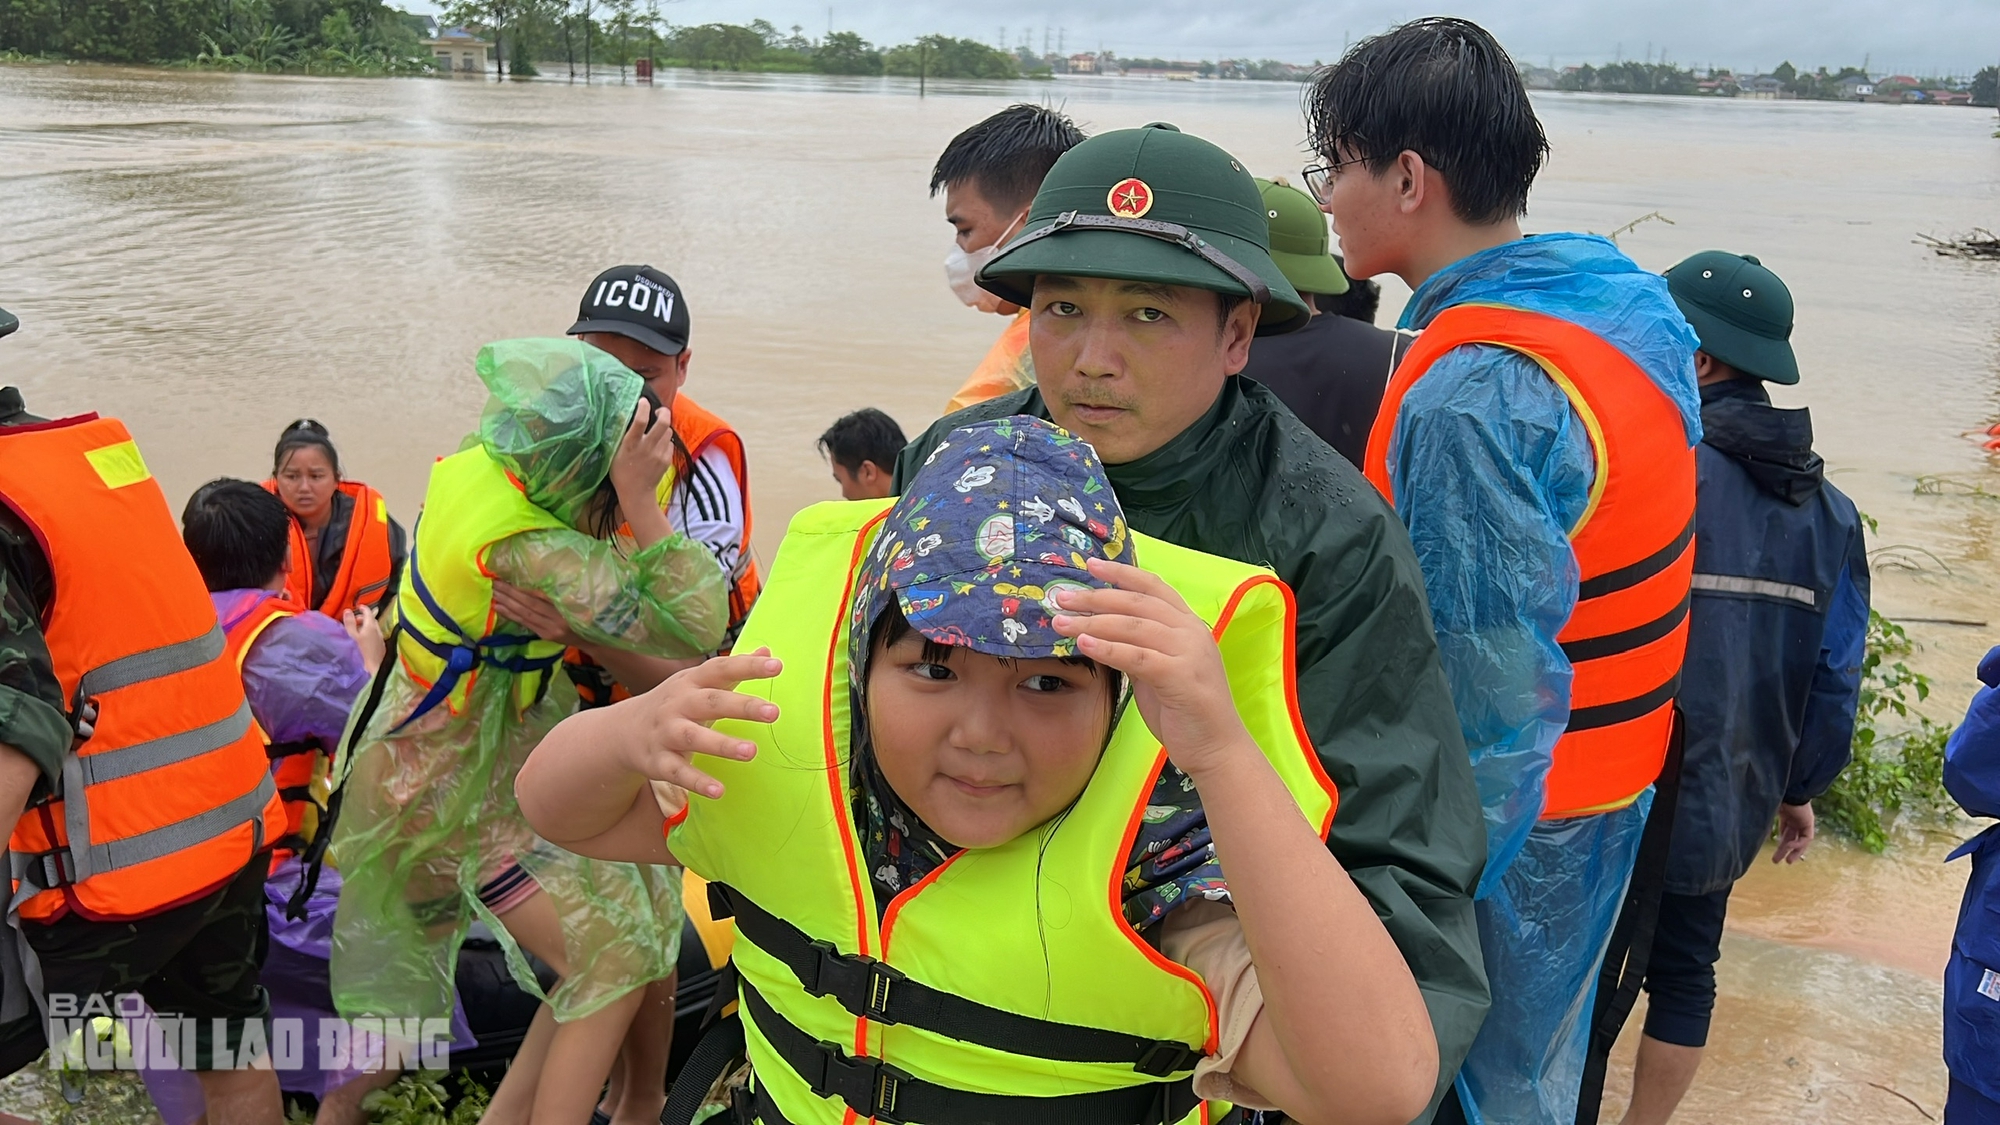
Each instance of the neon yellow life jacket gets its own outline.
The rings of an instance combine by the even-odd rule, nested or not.
[[[886,500],[810,506],[793,520],[737,651],[766,646],[786,664],[782,676],[738,689],[776,700],[782,715],[774,725],[722,722],[717,728],[759,744],[753,762],[703,759],[728,795],[715,803],[698,797],[670,830],[670,847],[689,870],[722,885],[716,898],[734,912],[747,1048],[757,1076],[753,1105],[764,1125],[836,1125],[859,1118],[955,1125],[984,1121],[1146,1122],[1206,1122],[1227,1109],[1195,1102],[1187,1079],[1199,1057],[1217,1047],[1215,1004],[1197,974],[1164,958],[1123,920],[1121,888],[1129,852],[1167,754],[1129,706],[1087,787],[1068,815],[998,847],[964,851],[894,899],[880,921],[850,803],[847,611],[856,573],[888,508]],[[1293,603],[1288,589],[1268,571],[1135,535],[1137,562],[1168,580],[1217,633],[1232,691],[1248,728],[1321,836],[1331,824],[1336,795],[1311,749],[1296,709],[1292,656]]]
[[[518,707],[525,709],[544,691],[544,679],[562,656],[563,646],[528,634],[494,633],[493,576],[485,567],[486,552],[498,541],[525,531],[563,528],[567,525],[529,500],[520,484],[480,446],[438,460],[430,475],[423,511],[409,551],[408,578],[399,593],[397,647],[404,670],[429,691],[398,729],[443,703],[459,715],[482,666],[520,674],[516,689]]]

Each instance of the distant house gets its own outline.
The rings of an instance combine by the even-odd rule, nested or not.
[[[1098,58],[1095,54],[1081,53],[1069,57],[1068,64],[1068,73],[1075,74],[1094,74],[1099,73]]]
[[[439,71],[465,74],[483,74],[491,64],[490,52],[494,44],[475,35],[462,27],[445,28],[436,37],[422,40],[423,46],[435,56]]]
[[[1894,75],[1881,80],[1876,84],[1879,90],[1887,91],[1892,88],[1905,89],[1913,89],[1918,87],[1919,83],[1916,78],[1905,75]]]
[[[1771,100],[1787,96],[1784,90],[1784,83],[1773,75],[1758,75],[1738,81],[1742,96],[1747,98]]]
[[[1876,86],[1872,81],[1864,76],[1857,76],[1851,75],[1840,80],[1838,84],[1843,97],[1861,99],[1872,96],[1876,91]]]

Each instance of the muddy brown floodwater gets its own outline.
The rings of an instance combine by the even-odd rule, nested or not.
[[[1305,161],[1297,88],[1280,84],[1071,80],[1049,85],[931,84],[927,98],[897,80],[667,74],[658,86],[250,77],[86,67],[0,67],[0,300],[25,326],[0,347],[0,382],[19,383],[41,414],[100,409],[126,418],[175,502],[211,476],[261,476],[278,429],[302,414],[329,424],[353,475],[378,485],[408,524],[432,457],[452,451],[482,399],[469,361],[485,340],[561,332],[587,279],[617,261],[651,261],[682,281],[694,316],[692,396],[739,425],[752,453],[759,547],[767,558],[792,511],[834,493],[812,440],[836,414],[872,403],[916,430],[932,419],[1000,325],[956,304],[940,276],[950,234],[926,189],[929,165],[950,135],[1011,100],[1057,98],[1092,132],[1164,119],[1221,142],[1259,174],[1293,174]],[[1877,519],[1875,605],[1889,614],[1987,624],[1912,624],[1917,666],[1938,678],[1932,714],[1954,719],[1973,688],[1971,668],[1995,636],[2000,473],[1978,440],[2000,416],[2000,267],[1943,260],[1912,244],[1914,234],[2000,226],[2000,143],[1984,110],[1547,95],[1538,102],[1555,150],[1533,199],[1529,228],[1610,231],[1657,210],[1620,243],[1650,269],[1708,247],[1756,253],[1794,289],[1803,383],[1776,392],[1781,405],[1810,405],[1833,479]],[[1939,1116],[1944,1086],[1938,1039],[1941,970],[1965,869],[1940,862],[1969,824],[1907,836],[1883,859],[1825,842],[1798,868],[1757,867],[1733,899],[1713,1048],[1681,1119],[1690,1122],[1918,1122]],[[1628,1033],[1607,1105],[1621,1107],[1634,1037]],[[1391,282],[1383,316],[1393,318],[1407,293]]]

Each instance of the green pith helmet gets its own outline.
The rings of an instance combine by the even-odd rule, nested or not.
[[[1789,342],[1794,320],[1794,300],[1783,282],[1754,256],[1706,250],[1690,257],[1665,272],[1671,295],[1699,337],[1701,350],[1743,373],[1778,384],[1795,384],[1800,380],[1795,356]]]
[[[1301,293],[1340,295],[1349,291],[1349,280],[1331,255],[1326,217],[1312,198],[1302,190],[1258,177],[1255,181],[1262,197],[1268,226],[1271,257],[1294,287]]]
[[[1164,123],[1104,133],[1076,145],[1056,162],[1037,193],[1024,230],[979,272],[980,286],[1014,304],[1030,305],[1033,277],[1044,274],[1115,279],[1200,288],[1256,299],[1262,305],[1258,334],[1286,332],[1307,322],[1309,310],[1272,258],[1266,212],[1253,179],[1226,151]]]

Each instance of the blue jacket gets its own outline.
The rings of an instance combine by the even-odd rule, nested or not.
[[[1726,889],[1748,869],[1770,834],[1779,803],[1802,804],[1822,794],[1849,760],[1869,610],[1869,576],[1860,519],[1852,502],[1824,479],[1807,411],[1773,408],[1760,381],[1734,380],[1702,388],[1704,441],[1698,449],[1695,577],[1680,703],[1685,715],[1685,755],[1666,883],[1672,893],[1694,895]]]
[[[1507,872],[1541,814],[1554,744],[1568,722],[1572,668],[1555,640],[1577,602],[1579,570],[1567,535],[1587,507],[1596,467],[1586,430],[1562,391],[1535,362],[1516,352],[1488,345],[1464,345],[1443,354],[1407,394],[1398,412],[1387,455],[1397,512],[1407,526],[1425,578],[1439,650],[1479,789],[1488,833],[1488,860],[1478,894],[1488,896]],[[1659,276],[1643,270],[1611,243],[1595,235],[1557,234],[1525,238],[1470,255],[1432,276],[1413,294],[1400,326],[1419,329],[1453,305],[1489,300],[1578,323],[1626,352],[1680,409],[1691,446],[1701,435],[1692,357],[1697,342]]]
[[[2000,1102],[2000,825],[1993,825],[1955,851],[1950,858],[1971,855],[1972,870],[1961,908],[1945,982],[1944,1056],[1951,1075],[1989,1099]],[[1977,673],[1986,687],[1976,694],[1962,723],[1947,744],[1944,778],[1947,789],[1970,816],[2000,819],[2000,646],[1983,657]]]

